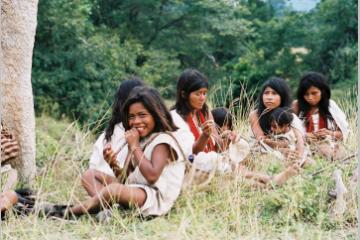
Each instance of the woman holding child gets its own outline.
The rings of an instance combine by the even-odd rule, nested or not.
[[[273,77],[266,81],[263,86],[258,98],[258,104],[255,110],[250,113],[249,118],[252,132],[256,142],[253,146],[256,150],[256,144],[259,146],[261,152],[279,152],[281,158],[285,157],[291,164],[285,170],[274,176],[269,176],[265,174],[249,171],[245,168],[241,169],[243,176],[256,186],[265,187],[272,182],[277,185],[281,185],[291,177],[297,174],[300,166],[304,163],[307,158],[303,138],[303,128],[300,121],[290,108],[291,98],[290,90],[284,79]]]
[[[281,150],[283,154],[290,158],[294,159],[301,158],[304,154],[304,142],[303,137],[304,131],[301,122],[294,113],[292,118],[291,126],[294,130],[296,141],[297,142],[291,143],[295,145],[295,150],[287,149],[288,143],[272,138],[273,134],[271,126],[272,124],[271,118],[274,110],[280,107],[285,111],[288,111],[292,112],[290,107],[291,103],[291,96],[289,87],[283,79],[273,77],[266,81],[263,86],[258,98],[258,104],[255,110],[250,113],[249,118],[252,132],[257,142],[259,143],[262,150],[266,152],[268,147]]]

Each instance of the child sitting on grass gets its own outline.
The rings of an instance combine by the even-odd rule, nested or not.
[[[348,123],[345,114],[331,98],[331,90],[324,75],[316,72],[309,72],[302,76],[300,80],[297,95],[297,99],[293,103],[293,108],[295,112],[303,122],[306,132],[306,140],[310,145],[312,152],[322,155],[329,159],[336,160],[342,159],[346,153],[343,142],[347,137],[349,133]]]
[[[214,123],[217,133],[221,137],[221,141],[218,142],[217,148],[217,152],[213,151],[207,152],[201,152],[194,156],[194,163],[197,169],[207,172],[211,172],[216,171],[222,173],[229,172],[237,168],[238,164],[246,158],[250,151],[248,143],[244,140],[239,137],[233,129],[232,121],[233,117],[227,108],[216,108],[211,111],[214,119]]]
[[[186,158],[182,151],[182,147],[177,139],[177,128],[174,124],[170,114],[162,100],[159,93],[155,89],[144,87],[135,87],[122,107],[123,117],[122,121],[125,131],[126,147],[122,148],[117,155],[110,147],[105,147],[104,152],[104,158],[116,173],[117,179],[115,179],[101,188],[99,192],[87,200],[74,206],[63,209],[59,211],[44,213],[48,216],[68,217],[72,215],[77,216],[89,213],[97,213],[103,208],[107,208],[113,204],[116,203],[126,207],[136,207],[143,217],[164,215],[168,213],[179,195],[184,177]],[[117,162],[117,158],[121,160],[119,165],[115,168],[113,163]]]
[[[299,155],[296,151],[298,143],[296,133],[291,125],[293,119],[293,115],[290,111],[290,109],[280,107],[275,109],[271,112],[270,119],[270,132],[266,137],[267,141],[261,145],[266,148],[270,147],[269,152],[276,151],[280,152],[284,156],[279,158],[285,157],[285,159],[295,159]]]
[[[243,161],[250,151],[248,143],[244,140],[239,138],[239,137],[233,130],[232,120],[233,118],[229,111],[225,108],[217,108],[212,110],[214,120],[218,126],[219,135],[223,138],[224,145],[223,146],[223,150],[227,150],[232,166],[236,173],[243,177],[246,183],[256,187],[265,188],[273,185],[277,185],[279,186],[285,183],[289,178],[298,174],[300,167],[300,163],[295,163],[287,167],[281,172],[273,176],[258,172],[248,170]],[[270,139],[273,147],[279,150],[281,149],[287,153],[296,149],[296,139],[295,134],[290,124],[293,120],[292,114],[283,108],[279,107],[273,111],[270,118],[271,120],[271,132],[265,137]]]
[[[234,131],[233,126],[233,118],[234,118],[228,109],[221,107],[214,109],[211,111],[215,121],[219,135],[222,140],[222,146],[219,147],[226,157],[228,157],[230,161],[233,168],[236,168],[238,164],[244,160],[247,156],[249,154],[250,150],[248,143],[243,139]]]
[[[275,77],[276,78],[271,78],[265,82],[258,97],[258,103],[255,109],[250,113],[249,117],[253,139],[252,149],[255,152],[266,153],[270,152],[266,147],[274,144],[274,142],[269,136],[271,133],[271,113],[278,108],[290,108],[291,100],[291,92],[287,84],[283,79]],[[291,151],[290,157],[294,159],[301,158],[304,153],[304,139],[303,141],[304,130],[301,122],[295,114],[293,114],[293,118],[291,125],[296,137],[296,151]]]

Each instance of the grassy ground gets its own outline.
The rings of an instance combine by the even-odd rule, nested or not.
[[[85,216],[76,221],[54,220],[45,219],[32,215],[25,217],[18,217],[11,215],[9,219],[2,223],[2,239],[173,239],[303,239],[357,239],[357,200],[356,193],[350,190],[348,183],[357,162],[355,158],[346,163],[330,163],[320,158],[316,158],[317,165],[304,170],[282,187],[277,187],[271,190],[263,190],[251,189],[239,179],[216,176],[209,187],[201,191],[194,190],[183,194],[178,200],[170,213],[166,216],[147,221],[142,220],[136,215],[136,211],[113,210],[113,216],[109,222],[103,223],[96,222],[93,216]],[[75,123],[71,124],[65,121],[57,121],[45,116],[37,118],[37,156],[38,174],[33,188],[38,190],[38,202],[67,203],[75,203],[86,198],[85,192],[80,185],[80,175],[86,169],[94,140],[94,136],[89,131],[81,130]],[[349,191],[347,195],[347,209],[343,217],[339,219],[331,219],[329,213],[332,203],[327,193],[335,186],[331,174],[335,168],[342,168],[344,181]],[[350,116],[351,132],[347,145],[350,153],[355,152],[357,148],[356,105],[344,103],[354,110]],[[245,136],[247,132],[247,121],[242,121],[236,128]],[[275,160],[273,165],[269,164],[267,171],[272,173],[277,166]],[[325,170],[312,178],[312,173],[321,169]]]

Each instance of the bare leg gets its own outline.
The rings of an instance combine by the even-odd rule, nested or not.
[[[17,180],[18,175],[16,170],[14,169],[10,169],[7,174],[8,174],[8,177],[4,185],[3,184],[2,192],[4,192],[9,191],[9,190],[14,188],[16,186]]]
[[[251,179],[245,179],[245,183],[246,183],[252,187],[259,188],[263,189],[266,188],[267,185],[259,181]]]
[[[300,169],[299,165],[296,163],[290,166],[286,169],[273,177],[273,182],[277,185],[283,185],[289,178],[298,174]]]
[[[261,183],[266,184],[270,181],[271,181],[271,177],[269,175],[260,173],[247,170],[244,166],[239,166],[238,168],[238,172],[246,179],[251,179],[257,181]]]
[[[94,196],[87,200],[69,209],[69,212],[75,215],[80,215],[88,213],[96,213],[99,209],[109,207],[112,203],[116,202],[122,205],[126,205],[133,204],[136,206],[141,207],[145,203],[146,197],[146,193],[143,189],[139,188],[131,187],[118,183],[113,183],[109,185],[104,187],[99,194]]]
[[[318,146],[318,150],[319,154],[320,154],[328,159],[335,160],[335,161],[343,158],[344,156],[345,158],[345,149],[337,143],[325,144],[323,143]]]
[[[87,169],[89,170],[85,171],[81,178],[83,187],[84,187],[88,194],[92,197],[99,193],[103,187],[117,181],[116,178],[105,174],[97,170],[93,169]]]
[[[17,203],[18,199],[17,195],[14,191],[10,190],[10,191],[3,192],[0,196],[0,208],[1,212],[2,212],[9,209],[10,208],[16,203]]]

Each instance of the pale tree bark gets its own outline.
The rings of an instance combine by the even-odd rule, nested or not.
[[[1,117],[4,123],[15,136],[18,140],[20,145],[20,157],[13,162],[13,165],[19,172],[20,179],[25,183],[30,183],[34,177],[36,171],[35,156],[35,119],[33,97],[31,81],[32,58],[35,36],[37,21],[37,10],[38,0],[0,0],[1,8],[1,17],[0,15],[1,27],[0,34],[1,40],[0,67]]]

